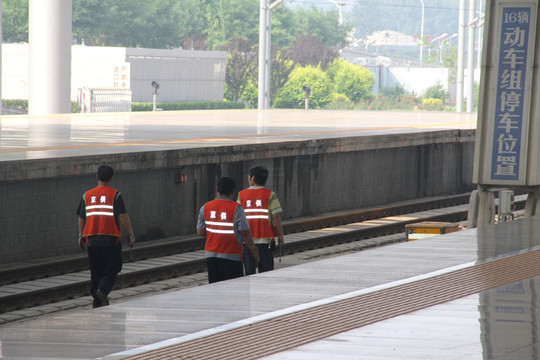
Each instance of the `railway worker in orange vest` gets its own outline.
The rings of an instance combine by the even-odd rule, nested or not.
[[[197,233],[201,236],[206,238],[205,246],[209,283],[221,281],[244,276],[241,256],[243,243],[247,246],[254,259],[258,263],[258,255],[243,208],[232,199],[236,185],[235,181],[229,177],[221,177],[217,184],[217,195],[216,199],[208,202],[201,207],[198,218]]]
[[[91,276],[91,292],[93,299],[93,308],[109,305],[108,296],[114,286],[118,274],[123,267],[120,223],[128,233],[128,245],[133,246],[135,240],[130,219],[126,211],[122,194],[117,190],[110,187],[114,173],[113,168],[107,165],[103,165],[98,168],[97,177],[98,186],[85,192],[77,210],[79,234],[79,245],[82,250],[87,249]]]
[[[280,214],[283,212],[277,196],[274,192],[264,187],[268,178],[269,173],[266,167],[262,166],[257,166],[250,169],[248,173],[248,179],[250,187],[239,192],[237,201],[241,204],[245,211],[253,238],[255,244],[259,251],[260,261],[258,265],[259,272],[269,271],[274,269],[273,250],[275,246],[274,238],[277,236],[278,240],[280,246],[284,244],[284,238]],[[246,275],[255,274],[257,266],[253,262],[249,252],[244,251],[243,256]]]

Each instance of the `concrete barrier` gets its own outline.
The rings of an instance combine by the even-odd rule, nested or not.
[[[197,214],[201,205],[215,196],[216,181],[222,174],[235,178],[240,189],[247,187],[247,171],[252,166],[262,164],[269,168],[270,176],[267,185],[277,193],[285,211],[284,219],[342,210],[360,208],[425,197],[459,193],[473,190],[472,176],[475,130],[447,130],[421,133],[354,137],[249,145],[215,147],[36,160],[5,161],[0,169],[0,264],[43,257],[77,253],[77,219],[75,212],[84,191],[96,185],[95,174],[98,166],[105,163],[115,167],[113,186],[122,192],[136,233],[141,240],[195,233]]]

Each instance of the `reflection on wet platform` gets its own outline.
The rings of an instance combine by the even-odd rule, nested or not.
[[[274,324],[275,334],[285,332],[286,317],[327,309],[316,317],[317,322],[325,317],[335,325],[334,333],[309,340],[303,345],[291,345],[290,338],[300,341],[312,325],[315,333],[324,334],[324,330],[308,319],[300,323],[303,330],[290,337],[273,336],[269,344],[277,353],[269,352],[259,357],[270,359],[331,359],[348,358],[375,359],[538,359],[538,331],[540,264],[540,240],[536,235],[540,230],[540,218],[532,217],[511,222],[383,247],[277,270],[244,278],[113,304],[106,308],[73,310],[0,327],[1,350],[3,358],[42,358],[46,356],[57,358],[105,358],[114,359],[160,349],[188,346],[193,339],[202,339],[209,349],[214,334],[220,334],[220,346],[231,347],[229,341],[246,342],[243,338],[227,335],[246,328],[256,342],[255,325]],[[359,316],[355,327],[345,330],[332,312],[344,301],[357,302],[358,309],[344,307],[346,319],[353,320]],[[390,294],[385,301],[374,301],[372,305],[363,298]],[[233,346],[241,351],[247,343]],[[219,353],[213,353],[214,358],[220,358]],[[376,319],[369,324],[369,317]]]
[[[176,111],[137,113],[81,114],[47,116],[0,116],[0,161],[79,156],[94,154],[108,154],[214,146],[279,142],[380,134],[413,132],[446,129],[476,129],[476,113],[388,112],[299,110],[216,110],[212,111]]]

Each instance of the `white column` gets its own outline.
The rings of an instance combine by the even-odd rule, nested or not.
[[[3,113],[2,94],[2,78],[3,80],[2,71],[2,49],[3,37],[2,28],[3,24],[2,17],[2,0],[0,0],[0,115],[4,114]]]
[[[464,63],[465,41],[465,0],[459,0],[458,41],[458,57],[457,61],[456,88],[456,112],[463,112],[464,81]]]
[[[266,47],[267,36],[266,32],[267,24],[266,25],[267,17],[267,12],[269,12],[268,5],[268,0],[260,0],[260,11],[259,44],[259,61],[258,84],[258,109],[265,109],[265,100],[266,82],[265,84],[266,76],[266,53],[267,45]]]
[[[266,15],[266,35],[265,48],[266,46],[265,55],[265,62],[266,66],[265,73],[265,89],[264,106],[265,110],[270,108],[270,96],[271,74],[271,58],[272,54],[271,49],[271,26],[272,10],[268,8]]]
[[[29,115],[36,115],[66,113],[71,113],[70,91],[71,85],[71,55],[72,33],[72,0],[29,0]]]
[[[475,37],[476,23],[473,23],[476,17],[476,0],[469,0],[469,17],[468,40],[467,65],[467,102],[466,106],[467,112],[474,112],[474,66],[475,44]]]
[[[423,40],[424,32],[424,4],[423,0],[420,0],[421,4],[421,25],[420,44],[420,51],[419,60],[421,64],[423,61],[423,44],[424,38]]]

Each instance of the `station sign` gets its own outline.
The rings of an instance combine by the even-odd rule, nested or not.
[[[536,104],[532,102],[534,86],[533,77],[533,69],[535,58],[535,50],[537,18],[537,1],[493,1],[487,8],[487,40],[484,44],[482,83],[478,117],[473,182],[484,185],[528,186],[537,185],[540,178],[537,174],[538,166],[530,167],[532,160],[538,162],[539,154],[535,145],[539,140],[539,134],[534,134],[533,130],[540,127],[536,122],[540,121],[532,116]]]

